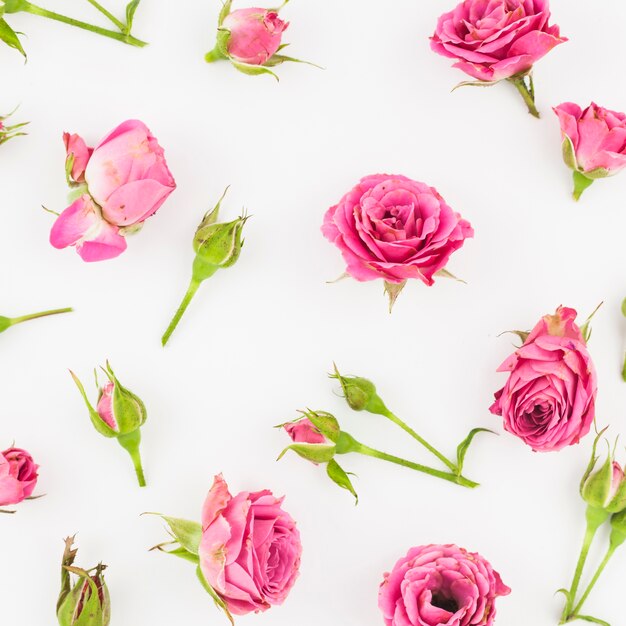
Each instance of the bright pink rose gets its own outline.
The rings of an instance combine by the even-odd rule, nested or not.
[[[78,135],[63,134],[68,158],[74,158],[70,173],[75,183],[86,183],[88,193],[63,212],[55,222],[50,239],[53,246],[59,248],[75,245],[82,258],[87,261],[96,261],[114,258],[126,249],[126,242],[121,240],[129,227],[138,227],[149,217],[157,211],[176,186],[175,182],[166,164],[163,151],[156,139],[142,121],[130,120],[121,124],[92,150]]]
[[[222,28],[230,32],[227,47],[229,56],[237,62],[254,65],[263,65],[276,53],[281,44],[282,34],[289,25],[280,19],[277,12],[261,8],[248,8],[232,11],[223,21]]]
[[[428,285],[433,285],[435,273],[444,268],[452,253],[463,245],[465,239],[473,236],[473,230],[470,224],[450,208],[434,188],[403,176],[378,174],[365,177],[334,206],[327,211],[322,228],[323,234],[339,248],[347,265],[347,273],[357,280],[366,281],[381,278],[389,283],[400,284],[411,278],[419,279]]]
[[[492,413],[503,417],[504,429],[520,438],[535,451],[554,451],[576,443],[588,433],[594,419],[597,384],[595,369],[580,329],[575,323],[576,311],[570,308],[559,307],[554,315],[546,315],[535,327],[518,350],[504,361],[497,371],[509,373],[509,377],[504,387],[494,395],[496,399],[490,409]]]
[[[502,581],[499,575],[485,559],[476,553],[471,553],[455,545],[448,544],[413,547],[405,557],[398,561],[391,572],[385,574],[379,592],[379,606],[383,614],[386,626],[492,626],[496,615],[495,601],[497,597],[508,595],[511,591]]]
[[[284,424],[283,427],[294,443],[308,443],[315,444],[326,443],[326,438],[320,432],[311,422],[308,418],[302,418],[297,421]]]
[[[439,18],[435,33],[431,39],[431,48],[439,54],[457,60],[454,66],[480,81],[499,81],[529,71],[535,63],[553,48],[568,40],[560,36],[559,27],[549,25],[550,12],[548,0],[464,0],[455,9]]]
[[[0,454],[0,506],[15,504],[20,503],[31,495],[36,485],[38,476],[37,471],[38,467],[29,453],[22,449],[16,448],[9,448]]]
[[[568,166],[590,178],[600,178],[616,174],[626,166],[626,115],[600,107],[593,103],[583,111],[577,104],[566,102],[553,109],[559,119],[564,144],[563,149],[564,158]]]
[[[272,605],[283,604],[298,575],[302,549],[298,530],[292,517],[282,509],[283,498],[277,499],[267,490],[252,493],[244,492],[232,497],[221,475],[216,477],[205,503],[202,518],[202,537],[199,549],[200,568],[207,582],[224,601],[231,613],[238,615],[268,610]]]

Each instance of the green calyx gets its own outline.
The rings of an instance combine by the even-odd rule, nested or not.
[[[104,370],[109,380],[114,384],[112,399],[112,405],[114,417],[118,427],[119,436],[127,435],[135,432],[144,424],[147,418],[147,410],[142,400],[135,394],[123,386],[116,377],[108,361]]]

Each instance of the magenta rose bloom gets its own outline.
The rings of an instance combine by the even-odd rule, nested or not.
[[[480,82],[495,82],[506,79],[514,83],[526,101],[530,112],[538,117],[534,102],[534,90],[531,83],[530,88],[524,83],[524,76],[529,74],[534,64],[553,48],[568,39],[560,36],[559,26],[549,24],[550,13],[548,0],[464,0],[453,10],[440,16],[434,34],[431,38],[431,48],[439,54],[456,60],[455,66]]]
[[[227,485],[221,475],[216,477],[203,508],[202,523],[202,537],[199,548],[200,568],[206,581],[225,603],[230,612],[237,615],[265,611],[273,605],[283,604],[298,576],[302,547],[294,519],[282,509],[283,498],[275,498],[269,490],[254,492],[242,492],[233,497],[229,492]]]
[[[577,104],[566,102],[553,109],[559,119],[563,141],[562,150],[565,163],[573,170],[574,184],[573,196],[577,201],[585,189],[591,185],[595,179],[608,177],[617,173],[626,167],[626,114],[609,110],[592,103],[584,111]]]
[[[495,601],[497,597],[508,595],[510,590],[502,581],[499,575],[485,559],[476,553],[471,553],[454,544],[421,546],[412,548],[405,557],[398,561],[391,572],[385,574],[379,592],[379,606],[383,614],[386,626],[492,626],[496,615]]]
[[[509,373],[509,377],[504,387],[495,394],[495,401],[490,410],[493,414],[502,416],[505,429],[520,438],[535,451],[555,451],[576,443],[588,433],[595,416],[595,401],[597,390],[596,373],[581,330],[575,323],[577,312],[570,308],[559,307],[554,315],[546,315],[528,335],[522,346],[503,362],[497,371]]]
[[[130,120],[121,124],[104,139],[95,149],[89,148],[79,135],[63,134],[67,153],[66,169],[72,186],[83,188],[86,192],[57,218],[50,234],[50,242],[56,248],[75,246],[78,253],[84,261],[97,261],[114,258],[126,249],[125,235],[138,230],[146,219],[154,214],[177,186],[167,166],[161,146],[142,121]]]
[[[17,504],[30,497],[37,483],[38,476],[37,472],[38,468],[32,457],[27,451],[17,448],[10,448],[0,453],[0,506]]]
[[[452,253],[463,245],[466,238],[472,237],[474,233],[470,224],[450,208],[434,188],[403,176],[379,174],[365,177],[334,206],[327,211],[322,228],[324,236],[339,248],[347,265],[347,273],[358,281],[383,279],[391,299],[391,304],[408,279],[418,279],[430,286],[434,283],[434,277],[444,269]]]

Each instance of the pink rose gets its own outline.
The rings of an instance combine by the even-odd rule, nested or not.
[[[568,40],[560,36],[559,27],[549,25],[550,12],[548,0],[464,0],[452,11],[441,16],[431,40],[431,48],[439,54],[457,60],[454,66],[480,81],[497,81],[528,72],[534,64],[553,48]]]
[[[38,476],[37,471],[39,466],[35,464],[31,455],[23,449],[15,448],[9,448],[0,454],[0,506],[15,504],[22,502],[26,498],[30,497],[36,485]]]
[[[574,172],[575,185],[574,196],[577,201],[583,191],[598,178],[603,178],[617,173],[626,167],[626,117],[624,113],[608,110],[593,103],[583,111],[577,104],[567,102],[560,105],[553,109],[559,119],[563,140],[563,154],[565,162]]]
[[[492,626],[496,615],[495,601],[497,597],[508,595],[511,591],[502,581],[499,575],[485,559],[476,553],[471,553],[455,545],[448,544],[413,547],[405,557],[398,561],[391,572],[385,574],[379,592],[379,606],[383,614],[386,626]]]
[[[365,177],[334,206],[327,211],[322,229],[323,234],[339,248],[347,265],[347,273],[360,282],[382,278],[387,284],[401,287],[410,278],[418,279],[428,285],[433,285],[436,273],[444,269],[452,253],[463,245],[465,239],[473,236],[474,232],[470,224],[450,208],[434,188],[403,176],[378,174]]]
[[[520,438],[535,451],[555,451],[576,443],[589,432],[595,413],[595,401],[597,390],[596,373],[581,330],[575,323],[576,311],[570,308],[559,307],[554,315],[545,315],[527,337],[522,346],[499,367],[498,372],[509,372],[509,377],[504,387],[494,395],[496,399],[490,409],[492,413],[503,417],[504,429]]]
[[[299,533],[291,516],[282,509],[283,498],[277,499],[267,490],[252,493],[244,492],[232,497],[224,480],[220,474],[215,480],[204,505],[202,520],[202,537],[199,548],[200,568],[205,580],[223,600],[231,613],[238,615],[268,610],[271,606],[283,603],[297,578],[302,550]]]
[[[63,212],[55,222],[50,237],[51,244],[58,249],[72,245],[76,246],[78,254],[86,261],[96,261],[114,258],[126,249],[126,243],[122,238],[129,228],[135,229],[157,211],[176,186],[175,182],[166,164],[163,150],[142,121],[130,120],[123,123],[113,131],[92,151],[78,135],[64,134],[70,173],[75,185],[86,184],[86,194]]]
[[[230,32],[227,47],[229,56],[238,62],[253,65],[264,65],[277,51],[281,44],[282,34],[290,24],[280,19],[277,12],[261,8],[248,8],[236,10],[228,14],[222,24],[222,28]]]
[[[283,425],[283,427],[294,443],[301,443],[322,444],[326,443],[326,439],[312,423],[309,419],[305,417],[294,422],[290,422]]]

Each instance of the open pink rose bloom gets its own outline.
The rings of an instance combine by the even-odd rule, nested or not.
[[[494,622],[496,614],[495,602],[497,597],[508,595],[511,591],[502,581],[499,575],[485,559],[476,553],[471,553],[455,545],[428,545],[411,548],[407,555],[398,561],[391,572],[385,574],[379,592],[379,604],[386,626],[491,626]]]
[[[92,150],[78,135],[64,135],[67,154],[67,167],[73,186],[84,189],[85,193],[72,203],[55,221],[50,234],[50,242],[56,249],[74,245],[78,253],[84,261],[100,261],[116,257],[126,249],[126,234],[139,228],[143,222],[157,211],[176,186],[175,182],[166,164],[163,150],[143,122],[130,120],[121,124]]]
[[[283,604],[298,576],[302,548],[299,533],[293,518],[282,509],[283,498],[275,498],[269,490],[254,492],[242,492],[234,497],[229,493],[227,485],[221,475],[216,477],[205,503],[202,518],[202,537],[199,548],[200,568],[206,581],[225,603],[231,613],[237,615],[265,611],[273,605]]]
[[[0,453],[0,506],[4,506],[13,504],[17,504],[30,497],[37,483],[38,474],[37,473],[38,467],[29,453],[24,450],[17,448],[10,448]]]
[[[502,416],[505,429],[520,438],[535,451],[555,451],[576,443],[589,432],[594,419],[597,388],[596,372],[580,328],[575,323],[577,312],[571,308],[559,307],[554,315],[545,315],[528,336],[521,347],[508,357],[498,369],[499,372],[509,372],[509,377],[504,387],[495,394],[495,401],[490,409],[493,414]]]

